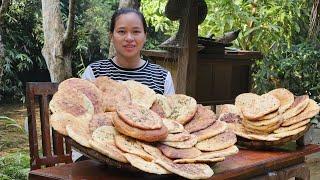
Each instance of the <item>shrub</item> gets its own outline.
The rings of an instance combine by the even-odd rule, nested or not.
[[[28,172],[30,171],[29,162],[29,154],[26,152],[20,152],[16,153],[13,153],[0,158],[0,179],[20,179],[18,180],[28,179]]]

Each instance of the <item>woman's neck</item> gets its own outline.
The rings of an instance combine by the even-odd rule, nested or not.
[[[123,68],[125,68],[132,69],[141,67],[145,62],[145,61],[139,58],[132,59],[122,58],[118,56],[116,56],[113,58],[113,62],[119,66]]]

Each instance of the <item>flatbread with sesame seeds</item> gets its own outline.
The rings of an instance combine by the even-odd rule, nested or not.
[[[181,94],[175,94],[173,95],[167,96],[168,101],[170,105],[172,108],[172,112],[170,116],[169,115],[169,119],[172,119],[178,122],[183,125],[189,122],[194,116],[197,110],[197,104],[196,100],[192,97]]]
[[[140,129],[151,130],[156,129],[160,129],[163,125],[163,123],[161,117],[157,114],[151,110],[144,107],[133,104],[130,104],[119,107],[118,106],[117,113],[121,119],[129,125]]]
[[[227,128],[227,123],[226,123],[222,121],[216,121],[215,123],[205,129],[192,133],[192,134],[197,136],[197,138],[198,142],[199,142],[212,137],[224,132]]]
[[[124,155],[123,156],[123,152],[114,145],[112,144],[103,144],[99,142],[93,140],[89,140],[90,145],[92,149],[96,150],[96,151],[101,153],[110,158],[120,162],[127,163],[128,163],[128,161]]]
[[[115,143],[118,148],[123,151],[129,153],[136,155],[148,161],[152,161],[153,159],[153,157],[144,151],[142,147],[141,147],[139,143],[136,142],[138,141],[134,139],[124,135],[118,134],[119,135],[115,135]]]
[[[273,90],[267,93],[270,94],[277,98],[280,102],[280,106],[278,110],[279,113],[282,113],[286,111],[291,105],[294,101],[294,97],[293,93],[292,93],[288,90],[284,88],[278,88]]]
[[[116,111],[117,106],[121,106],[126,104],[131,103],[131,95],[129,91],[126,86],[121,83],[114,80],[106,76],[99,76],[101,77],[97,77],[94,81],[94,83],[97,87],[97,88],[101,90],[103,95],[103,99],[105,107],[105,111]]]
[[[128,89],[131,95],[131,97],[132,103],[137,104],[144,107],[149,109],[152,105],[156,99],[156,95],[155,91],[149,88],[148,86],[136,81],[132,80],[128,80],[126,81],[122,81],[122,82]]]
[[[131,165],[145,172],[156,174],[160,174],[158,175],[165,174],[170,174],[172,173],[161,166],[152,161],[147,161],[139,156],[135,155],[136,154],[125,153],[124,155],[128,161],[129,161]]]
[[[159,149],[160,149],[163,154],[167,157],[171,159],[175,159],[194,158],[200,156],[202,154],[201,151],[194,147],[182,149],[172,147],[162,144],[160,144],[156,147]]]
[[[90,148],[91,147],[89,141],[91,138],[88,128],[83,127],[79,126],[79,124],[74,123],[66,126],[66,130],[68,134],[69,138],[70,137],[78,143],[83,146],[86,147]]]
[[[225,157],[208,158],[202,158],[196,157],[198,158],[190,159],[177,159],[172,162],[177,163],[215,163],[220,162],[225,160]]]
[[[207,152],[202,152],[200,156],[198,156],[198,158],[203,159],[207,159],[219,157],[224,157],[236,154],[240,151],[239,150],[236,145],[235,145],[228,147],[228,148],[215,151]]]
[[[305,126],[303,126],[293,130],[281,132],[279,133],[271,134],[273,137],[278,138],[282,138],[293,135],[297,134],[303,131],[307,128],[306,124]]]
[[[173,120],[168,119],[164,118],[162,118],[163,122],[163,124],[167,127],[168,131],[168,133],[179,133],[184,131],[184,129],[183,125]]]
[[[101,126],[99,127],[93,131],[91,137],[93,140],[102,144],[111,144],[115,145],[115,139],[114,137],[119,134],[113,126]]]
[[[155,112],[162,118],[166,118],[170,116],[172,112],[172,109],[168,101],[166,96],[160,94],[156,94],[156,99],[150,109]]]
[[[171,142],[180,142],[185,141],[189,139],[190,139],[191,135],[189,132],[185,131],[184,131],[180,133],[170,134],[169,132],[168,136],[162,141]]]
[[[179,141],[172,142],[164,141],[160,143],[162,143],[169,146],[176,148],[182,149],[189,148],[193,147],[197,142],[197,138],[196,136],[191,134],[189,139],[186,139],[188,140],[177,142]]]
[[[298,129],[300,127],[307,125],[310,121],[310,119],[306,119],[304,120],[299,122],[286,127],[281,127],[275,130],[274,133],[280,133],[293,130]]]

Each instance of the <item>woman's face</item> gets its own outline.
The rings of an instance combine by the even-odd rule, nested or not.
[[[111,40],[113,41],[116,52],[118,57],[123,57],[121,58],[129,59],[140,58],[140,52],[146,40],[146,34],[144,31],[143,24],[141,20],[137,14],[133,13],[126,13],[128,14],[123,14],[117,17],[115,24],[115,27],[113,32],[111,35]]]

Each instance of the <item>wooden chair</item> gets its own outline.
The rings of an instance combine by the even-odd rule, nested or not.
[[[28,117],[29,144],[30,150],[30,164],[31,170],[38,169],[44,167],[54,166],[61,163],[72,163],[71,154],[71,146],[67,143],[62,135],[58,133],[50,127],[49,120],[49,101],[51,100],[52,96],[58,89],[58,84],[49,82],[28,82],[26,86],[26,97]],[[37,122],[40,118],[40,132],[41,136],[42,137],[38,139]],[[38,106],[41,112],[37,114],[36,109]],[[40,149],[39,148],[40,143],[42,143]],[[41,139],[41,142],[37,141]],[[36,116],[39,115],[39,118]]]

